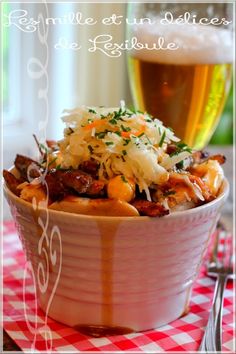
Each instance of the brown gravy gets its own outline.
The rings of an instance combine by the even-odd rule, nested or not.
[[[119,218],[118,220],[104,225],[104,221],[97,221],[97,225],[100,232],[101,242],[101,270],[102,292],[102,315],[101,313],[103,328],[113,327],[113,317],[112,294],[113,290],[112,286],[113,280],[113,266],[114,250],[114,246],[115,236],[120,223]]]
[[[116,220],[112,219],[112,222],[104,225],[104,221],[97,221],[97,226],[100,232],[101,242],[101,272],[102,292],[102,296],[101,321],[102,325],[89,325],[81,324],[74,326],[74,330],[75,329],[84,334],[94,337],[100,337],[116,335],[121,335],[134,332],[132,328],[117,326],[113,322],[113,300],[112,296],[113,290],[112,283],[113,285],[113,272],[114,250],[114,244],[116,233],[118,229],[120,222],[118,216]]]

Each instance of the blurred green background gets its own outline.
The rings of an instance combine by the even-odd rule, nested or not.
[[[231,88],[229,94],[222,116],[215,132],[210,142],[210,144],[217,145],[226,145],[233,144],[233,114],[233,84],[231,84]]]

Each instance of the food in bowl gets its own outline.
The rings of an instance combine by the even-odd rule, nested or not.
[[[5,183],[4,191],[12,212],[28,260],[32,266],[39,304],[48,316],[93,336],[141,331],[162,326],[187,312],[193,283],[198,272],[204,252],[215,226],[228,192],[228,187],[221,166],[225,158],[220,155],[208,157],[204,152],[193,152],[176,138],[170,129],[163,127],[162,123],[146,114],[122,109],[107,110],[82,107],[73,111],[67,111],[63,119],[66,124],[63,139],[57,142],[48,141],[46,146],[39,144],[40,158],[35,160],[17,154],[15,168],[4,172]],[[45,268],[46,277],[38,278]]]
[[[35,290],[40,308],[50,317],[89,335],[100,336],[147,330],[165,325],[188,312],[192,286],[199,270],[203,257],[228,193],[228,182],[224,180],[217,198],[210,202],[185,211],[174,212],[162,217],[93,216],[42,208],[37,209],[34,204],[26,201],[12,193],[5,185],[4,192],[10,206],[28,262],[33,270],[36,288]],[[43,272],[46,276],[41,279],[37,276]]]
[[[132,216],[143,216],[160,217],[179,210],[184,210],[196,207],[209,202],[217,197],[224,178],[224,174],[221,165],[225,160],[223,155],[208,156],[203,152],[193,151],[176,137],[171,129],[163,126],[162,122],[146,113],[128,110],[124,107],[113,109],[83,107],[72,110],[66,110],[62,119],[66,126],[64,130],[64,137],[58,141],[47,141],[45,145],[38,143],[40,156],[37,161],[21,155],[17,155],[15,161],[15,173],[4,170],[3,174],[7,185],[11,191],[25,201],[32,202],[34,197],[38,203],[43,203],[50,209],[89,215]]]

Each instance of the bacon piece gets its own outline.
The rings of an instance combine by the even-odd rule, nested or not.
[[[63,199],[66,193],[66,189],[63,184],[60,180],[59,174],[56,172],[60,172],[55,170],[51,173],[48,173],[45,177],[45,181],[43,185],[45,192],[49,194],[49,199],[52,201],[60,200]]]
[[[26,180],[28,180],[28,177],[27,172],[30,167],[29,176],[32,178],[36,178],[40,176],[40,174],[39,169],[40,171],[40,166],[37,162],[30,158],[26,157],[22,155],[17,154],[15,159],[14,164],[16,168],[20,173],[22,177]]]
[[[71,191],[81,195],[81,194],[86,195],[93,197],[99,196],[103,195],[104,191],[104,183],[101,181],[95,180],[89,175],[82,171],[78,170],[68,171],[62,170],[57,170],[53,169],[47,174],[45,178],[45,189],[47,184],[49,195],[50,200],[54,201],[62,199],[66,195],[71,193]]]
[[[168,146],[167,144],[167,151],[166,149],[167,154],[173,154],[175,151],[176,153],[177,147],[178,149],[177,145],[173,144],[169,144]]]
[[[7,185],[7,186],[15,195],[19,196],[21,191],[19,190],[21,189],[17,189],[18,185],[19,185],[24,182],[23,181],[21,178],[19,179],[16,178],[13,174],[6,170],[3,170],[3,176]]]
[[[139,200],[135,199],[131,204],[137,209],[140,214],[140,215],[154,217],[160,217],[169,214],[169,210],[164,208],[164,206],[159,203],[157,203],[145,200]]]
[[[67,171],[61,176],[61,180],[64,186],[72,189],[78,193],[79,194],[83,194],[91,196],[101,196],[104,188],[104,182],[97,180],[93,179],[93,177],[86,173],[80,170],[77,170],[73,171]]]
[[[215,160],[221,165],[225,163],[226,159],[226,157],[224,155],[219,154],[210,156],[209,157],[207,160]]]
[[[71,188],[80,194],[85,194],[88,190],[93,180],[91,176],[82,171],[76,170],[72,170],[74,171],[67,171],[61,174],[60,179],[64,186]]]

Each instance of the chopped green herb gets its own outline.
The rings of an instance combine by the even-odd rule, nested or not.
[[[60,170],[61,168],[61,164],[60,164],[56,166],[56,170]]]
[[[147,140],[148,140],[148,143],[152,145],[152,143],[150,139],[149,139],[147,135],[145,135]]]
[[[162,147],[163,144],[165,139],[166,134],[165,130],[164,133],[162,135],[161,139],[159,143],[159,147]]]
[[[115,125],[117,124],[117,122],[115,118],[113,118],[109,120],[109,122],[110,124]]]
[[[177,146],[181,149],[185,150],[186,151],[192,152],[192,149],[186,144],[182,142],[178,143],[177,142]]]
[[[122,150],[122,153],[124,156],[127,155],[127,151],[126,150]]]
[[[122,176],[121,174],[121,180],[122,178],[123,182],[128,183],[128,182],[123,174]]]
[[[123,132],[127,132],[131,131],[131,128],[129,127],[124,127],[121,123],[121,128]]]
[[[190,153],[192,153],[192,149],[186,144],[182,142],[176,144],[177,149],[172,153],[171,152],[170,157],[180,154],[182,152],[186,152],[186,151]]]
[[[114,112],[114,118],[119,118],[120,117],[122,113],[122,109],[120,108],[119,110]]]
[[[134,107],[130,107],[129,110],[130,112],[135,114],[136,112],[136,111]]]
[[[122,111],[121,107],[118,111],[114,111],[113,114],[113,119],[118,120],[124,121],[122,118],[122,116],[129,115],[127,111],[126,110]]]
[[[140,133],[138,136],[139,138],[143,136],[144,134],[144,132]]]
[[[105,142],[105,143],[107,146],[115,144],[112,142]]]
[[[52,165],[57,159],[57,157],[56,157],[51,161],[50,162],[48,165],[48,167]]]
[[[117,131],[114,132],[114,133],[119,136],[121,136],[121,132]]]
[[[184,160],[180,161],[180,162],[176,164],[176,167],[179,169],[183,169],[184,167]]]
[[[182,148],[186,147],[188,145],[182,142],[180,142],[176,144],[177,147]]]
[[[99,139],[103,139],[106,135],[108,131],[102,131],[104,132],[95,133],[95,136]]]
[[[129,139],[123,139],[124,141],[123,146],[124,146],[128,145],[131,140]]]
[[[49,151],[49,150],[44,144],[40,143],[39,145],[40,149],[46,152],[47,154]]]
[[[89,109],[88,112],[91,113],[96,114],[96,111],[92,109]]]
[[[136,108],[131,107],[130,109],[129,107],[129,111],[133,114],[138,114],[136,113],[144,114],[144,112],[139,110],[134,109]]]
[[[177,155],[181,152],[183,151],[177,149],[177,150],[169,154],[170,157],[176,156]]]

